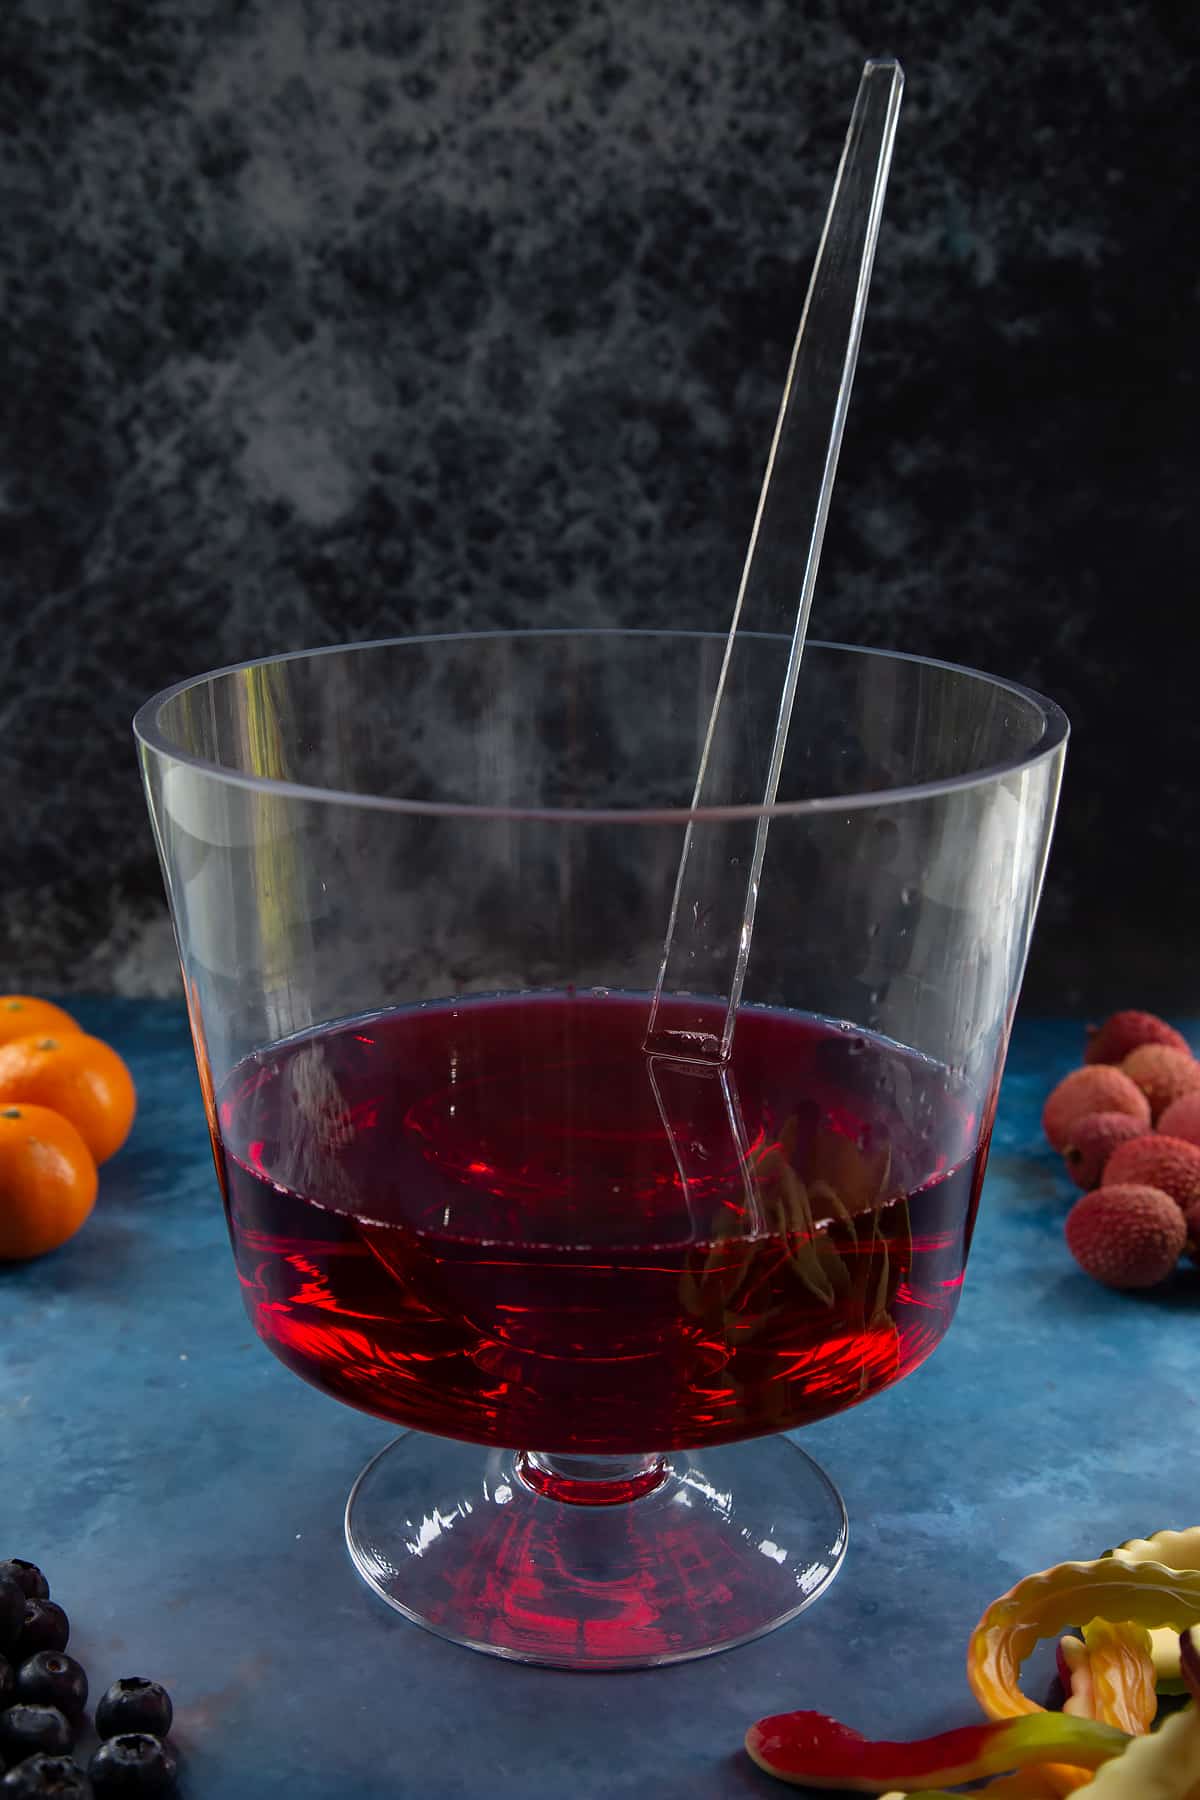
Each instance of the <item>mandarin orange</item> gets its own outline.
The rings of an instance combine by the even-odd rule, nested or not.
[[[0,1105],[0,1261],[23,1260],[53,1251],[75,1234],[93,1210],[98,1184],[97,1168],[88,1147],[74,1126],[59,1114],[39,1105]]]
[[[0,1045],[15,1038],[37,1033],[54,1033],[77,1032],[81,1029],[74,1019],[60,1007],[49,1001],[25,994],[0,994]]]
[[[115,1050],[95,1037],[76,1031],[67,1033],[33,1034],[0,1046],[0,1104],[21,1103],[49,1107],[73,1123],[99,1165],[114,1155],[129,1135],[136,1108],[136,1091],[128,1068]]]

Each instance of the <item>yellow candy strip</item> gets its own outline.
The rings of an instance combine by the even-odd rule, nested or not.
[[[967,1665],[968,1680],[987,1717],[997,1720],[1044,1710],[1020,1692],[1019,1669],[1040,1638],[1058,1634],[1080,1619],[1127,1622],[1151,1629],[1167,1625],[1178,1632],[1200,1621],[1200,1570],[1179,1570],[1151,1561],[1136,1563],[1119,1552],[1096,1561],[1064,1563],[1026,1578],[986,1609],[969,1642]],[[1116,1668],[1115,1650],[1105,1667]]]
[[[1062,1710],[1074,1716],[1093,1717],[1094,1700],[1090,1661],[1086,1646],[1081,1639],[1067,1634],[1059,1640],[1058,1655],[1060,1675],[1065,1671],[1068,1678],[1065,1701]]]
[[[1087,1563],[1065,1563],[1025,1578],[984,1612],[968,1647],[968,1680],[987,1716],[997,1719],[1044,1711],[1020,1691],[1019,1668],[1040,1637],[1054,1635],[1079,1617],[1092,1621],[1085,1630],[1086,1683],[1081,1674],[1079,1704],[1067,1709],[1138,1734],[1148,1731],[1156,1713],[1155,1676],[1146,1627],[1168,1624],[1179,1630],[1200,1618],[1200,1571],[1181,1571],[1153,1562],[1136,1563],[1119,1553]],[[1053,1794],[1062,1797],[1087,1784],[1090,1776],[1080,1768],[1048,1763],[1037,1772]]]
[[[1083,1640],[1069,1635],[1059,1641],[1060,1671],[1065,1663],[1069,1678],[1068,1695],[1061,1710],[1072,1716],[1102,1719],[1135,1736],[1150,1728],[1157,1710],[1153,1663],[1149,1653],[1150,1635],[1144,1627],[1096,1619],[1085,1628]]]
[[[1125,1621],[1117,1623],[1098,1617],[1084,1627],[1083,1638],[1090,1665],[1093,1702],[1091,1716],[1135,1736],[1149,1731],[1157,1713],[1155,1670],[1150,1651],[1150,1634],[1144,1626]]]
[[[1141,1626],[1096,1619],[1085,1628],[1083,1640],[1070,1636],[1060,1639],[1060,1649],[1070,1677],[1070,1691],[1062,1710],[1067,1715],[1098,1719],[1115,1725],[1133,1736],[1149,1730],[1157,1710],[1154,1667],[1149,1653],[1150,1634]],[[1054,1795],[1067,1795],[1090,1781],[1087,1772],[1053,1764],[1041,1772]]]
[[[1088,1800],[1133,1800],[1200,1800],[1200,1708],[1194,1703],[1172,1717],[1150,1735],[1132,1740],[1123,1755],[1099,1772],[1088,1791]]]
[[[1182,1530],[1163,1530],[1148,1538],[1132,1540],[1119,1547],[1123,1557],[1135,1562],[1157,1562],[1176,1569],[1200,1569],[1200,1526]],[[1151,1653],[1154,1661],[1157,1681],[1160,1688],[1172,1692],[1183,1692],[1179,1661],[1179,1634],[1170,1628],[1159,1628],[1151,1631]]]

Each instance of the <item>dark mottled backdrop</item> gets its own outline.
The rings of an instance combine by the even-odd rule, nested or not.
[[[1197,605],[1197,13],[1190,0],[1014,0],[1004,8],[925,0],[884,12],[863,0],[6,0],[0,18],[2,362],[0,784],[4,813],[3,986],[169,989],[176,978],[127,726],[136,703],[159,686],[222,661],[348,637],[471,624],[726,620],[832,171],[864,53],[897,51],[910,77],[868,328],[814,622],[820,633],[970,661],[1044,687],[1067,705],[1077,734],[1028,995],[1044,1005],[1197,1001],[1198,730],[1193,616]]]

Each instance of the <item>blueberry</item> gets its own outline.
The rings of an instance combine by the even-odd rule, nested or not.
[[[25,1600],[23,1624],[16,1645],[18,1660],[23,1661],[40,1651],[63,1651],[69,1642],[70,1628],[68,1617],[64,1610],[54,1602],[46,1599]]]
[[[19,1583],[10,1575],[0,1574],[0,1652],[6,1653],[14,1649],[24,1623],[26,1597]]]
[[[18,1558],[0,1561],[0,1576],[6,1576],[15,1581],[28,1599],[48,1599],[50,1594],[49,1585],[43,1573],[34,1563]]]
[[[97,1800],[106,1800],[110,1797],[148,1797],[166,1795],[174,1792],[176,1764],[174,1753],[155,1736],[144,1733],[122,1733],[102,1744],[92,1757],[88,1770]]]
[[[0,1783],[0,1797],[4,1800],[37,1800],[38,1796],[54,1797],[58,1800],[92,1800],[94,1790],[86,1773],[70,1759],[39,1754],[27,1759],[11,1770]]]
[[[16,1674],[16,1693],[22,1701],[59,1708],[68,1718],[83,1713],[88,1697],[88,1682],[85,1670],[74,1658],[61,1652],[40,1651],[21,1665]]]
[[[12,1703],[15,1680],[15,1674],[11,1665],[5,1657],[0,1654],[0,1711]]]
[[[121,1733],[144,1733],[164,1738],[170,1730],[173,1717],[173,1706],[168,1693],[159,1683],[142,1678],[124,1678],[113,1683],[98,1704],[95,1715],[96,1729],[100,1737],[106,1739]]]
[[[42,1705],[15,1704],[0,1713],[0,1748],[11,1762],[16,1763],[41,1751],[56,1756],[69,1752],[73,1741],[71,1729],[64,1714],[56,1708]]]

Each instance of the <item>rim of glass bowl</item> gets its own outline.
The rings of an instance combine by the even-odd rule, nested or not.
[[[675,825],[696,821],[732,821],[765,817],[769,819],[861,810],[968,790],[1030,768],[1054,755],[1069,738],[1069,722],[1061,707],[1036,691],[1013,681],[950,661],[879,648],[855,646],[829,640],[811,640],[806,647],[943,669],[1005,691],[1036,707],[1042,714],[1042,732],[1036,743],[1019,756],[947,777],[850,794],[825,794],[792,801],[700,808],[499,807],[465,802],[402,799],[394,796],[311,785],[247,773],[191,753],[170,742],[157,725],[161,710],[180,693],[252,668],[400,646],[483,642],[488,640],[662,638],[723,642],[727,634],[694,630],[620,627],[499,630],[412,634],[305,649],[236,662],[175,683],[145,701],[133,718],[133,731],[140,744],[164,758],[242,788],[306,800],[399,813],[450,817],[585,824]],[[781,635],[776,638],[782,654],[788,640]]]

